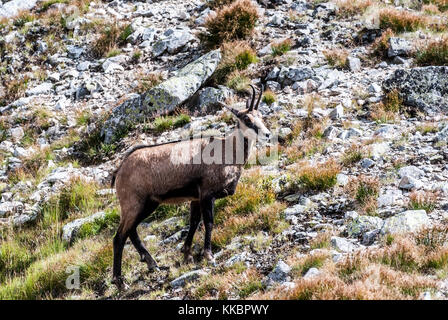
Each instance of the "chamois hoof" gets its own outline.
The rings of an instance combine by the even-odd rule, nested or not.
[[[204,252],[204,257],[210,265],[214,265],[216,264],[215,261],[213,254],[212,254],[210,250],[209,252],[208,250]]]
[[[119,291],[124,291],[128,289],[129,287],[124,281],[122,277],[114,277],[111,282],[111,283],[115,285]]]
[[[184,264],[187,264],[194,263],[194,260],[192,255],[190,254],[186,254],[184,257]]]
[[[160,267],[159,269],[158,265],[148,265],[148,271],[151,272],[156,272],[160,271]]]

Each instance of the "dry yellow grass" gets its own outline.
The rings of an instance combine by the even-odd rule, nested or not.
[[[368,7],[374,4],[374,0],[336,0],[334,1],[338,8],[338,12],[337,10],[338,15],[346,18],[348,17],[352,17],[357,15],[362,14],[366,11]]]
[[[324,50],[323,53],[330,66],[342,69],[347,67],[347,59],[349,54],[348,50],[344,49],[327,49],[329,50]]]

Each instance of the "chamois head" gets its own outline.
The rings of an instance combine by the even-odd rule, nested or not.
[[[252,97],[247,100],[246,105],[246,109],[242,110],[238,110],[226,105],[221,102],[221,105],[232,112],[236,117],[238,121],[238,128],[242,131],[243,135],[250,139],[254,140],[258,138],[262,140],[269,140],[271,136],[270,131],[266,127],[263,122],[261,113],[258,109],[261,99],[263,92],[263,84],[260,91],[257,101],[255,101],[256,97],[256,91],[254,86],[250,85],[252,89]]]

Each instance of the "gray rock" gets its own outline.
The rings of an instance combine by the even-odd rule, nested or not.
[[[164,33],[167,37],[156,42],[152,48],[152,52],[155,57],[159,56],[166,51],[171,54],[176,53],[181,49],[188,43],[194,39],[193,35],[191,34],[190,30],[173,30],[171,29]]]
[[[405,176],[400,180],[398,188],[406,190],[418,189],[422,187],[423,185],[423,183],[421,181],[410,176]]]
[[[393,37],[392,36],[389,40],[388,56],[389,58],[397,56],[405,56],[409,54],[411,52],[412,48],[411,44],[406,40],[401,38]]]
[[[152,88],[142,95],[136,95],[114,109],[110,117],[106,120],[102,130],[102,134],[105,138],[105,143],[112,143],[116,138],[116,133],[125,131],[131,126],[143,121],[158,111],[171,111],[192,96],[200,87],[214,72],[221,58],[221,54],[219,49],[210,52],[189,64],[177,72],[175,76]]]
[[[381,234],[388,234],[405,233],[418,231],[420,229],[431,225],[431,222],[425,211],[426,210],[409,210],[400,213],[385,220],[385,222],[381,230]]]
[[[67,51],[68,57],[74,59],[78,59],[85,50],[83,48],[72,45],[68,45],[67,47]]]
[[[195,280],[199,278],[207,275],[207,272],[203,270],[196,270],[186,273],[179,277],[171,281],[170,285],[174,288],[183,287],[187,283]]]
[[[282,84],[283,87],[290,85],[297,81],[301,81],[306,80],[312,78],[315,74],[314,70],[309,67],[282,67],[278,74],[278,76],[277,81]]]
[[[321,270],[320,272],[317,268],[313,267],[309,269],[303,277],[304,279],[308,279],[319,275],[321,274]]]
[[[367,158],[365,158],[360,161],[361,168],[362,167],[366,169],[371,167],[374,166],[375,162],[371,159]]]
[[[407,166],[400,168],[398,172],[399,176],[402,178],[406,176],[415,178],[419,178],[423,176],[424,175],[424,171],[415,166]]]
[[[13,214],[20,213],[23,211],[24,207],[23,203],[18,201],[8,201],[6,202],[0,203],[0,217],[5,216],[7,216]]]
[[[9,134],[10,134],[12,139],[14,142],[18,142],[23,138],[24,134],[25,134],[23,129],[21,128],[23,127],[14,127],[16,128],[12,128],[9,130]]]
[[[365,233],[377,229],[381,229],[384,223],[382,219],[378,217],[370,216],[363,215],[355,218],[347,224],[347,234],[351,237],[356,237],[360,236]]]
[[[28,10],[30,10],[36,6],[37,0],[13,0],[6,2],[2,6],[0,2],[0,17],[3,18],[11,18],[18,15],[21,11]]]
[[[351,252],[356,248],[355,245],[346,239],[344,238],[333,236],[330,241],[333,248],[342,252]]]
[[[269,273],[268,278],[276,282],[283,282],[288,280],[289,272],[290,274],[291,269],[286,263],[281,260],[280,260],[275,267],[271,273]]]
[[[364,233],[362,239],[361,244],[367,246],[372,245],[377,238],[380,232],[380,229],[377,229],[366,232],[365,235]]]
[[[88,61],[82,61],[84,62],[80,62],[77,66],[77,68],[76,66],[77,71],[84,71],[88,70],[90,66],[90,62]]]
[[[347,59],[347,63],[349,67],[349,68],[352,72],[356,72],[361,70],[361,63],[360,59],[355,57],[350,57],[350,55]]]
[[[232,95],[231,90],[224,86],[219,86],[218,88],[208,87],[201,89],[198,93],[198,100],[196,106],[199,110],[205,110],[210,107],[216,106],[218,102],[223,102]]]
[[[428,67],[421,67],[409,69],[400,69],[395,71],[393,75],[383,82],[383,87],[386,93],[396,89],[398,90],[400,96],[405,104],[431,114],[439,112],[446,112],[448,109],[448,67],[442,66],[430,66]]]
[[[81,227],[86,224],[94,222],[98,220],[104,219],[105,215],[106,215],[105,212],[99,212],[87,217],[74,220],[63,226],[62,233],[62,239],[68,243],[72,243],[75,239]]]
[[[339,104],[330,112],[329,117],[333,120],[339,119],[343,117],[344,113],[343,106]]]
[[[37,95],[44,94],[48,94],[52,91],[53,85],[53,83],[49,82],[45,82],[33,88],[26,90],[26,92],[25,92],[27,96]]]

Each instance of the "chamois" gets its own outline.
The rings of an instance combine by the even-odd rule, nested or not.
[[[237,120],[238,124],[233,133],[225,138],[217,137],[205,137],[182,140],[156,145],[148,145],[138,146],[128,152],[121,164],[112,176],[112,187],[115,186],[121,209],[121,217],[117,232],[113,240],[114,257],[112,282],[120,289],[125,288],[121,273],[122,251],[127,238],[130,237],[131,241],[141,257],[141,261],[146,263],[150,271],[159,269],[156,262],[142,244],[137,233],[137,226],[155,210],[160,204],[190,201],[190,226],[183,248],[184,262],[192,262],[191,248],[193,237],[202,216],[205,228],[204,257],[209,261],[213,261],[211,246],[211,236],[213,225],[214,200],[234,194],[243,168],[248,159],[250,151],[257,137],[263,140],[270,139],[270,132],[263,123],[261,114],[258,109],[263,91],[263,85],[256,103],[256,89],[252,86],[252,98],[247,100],[246,109],[238,110],[219,102],[220,106],[230,110]]]

